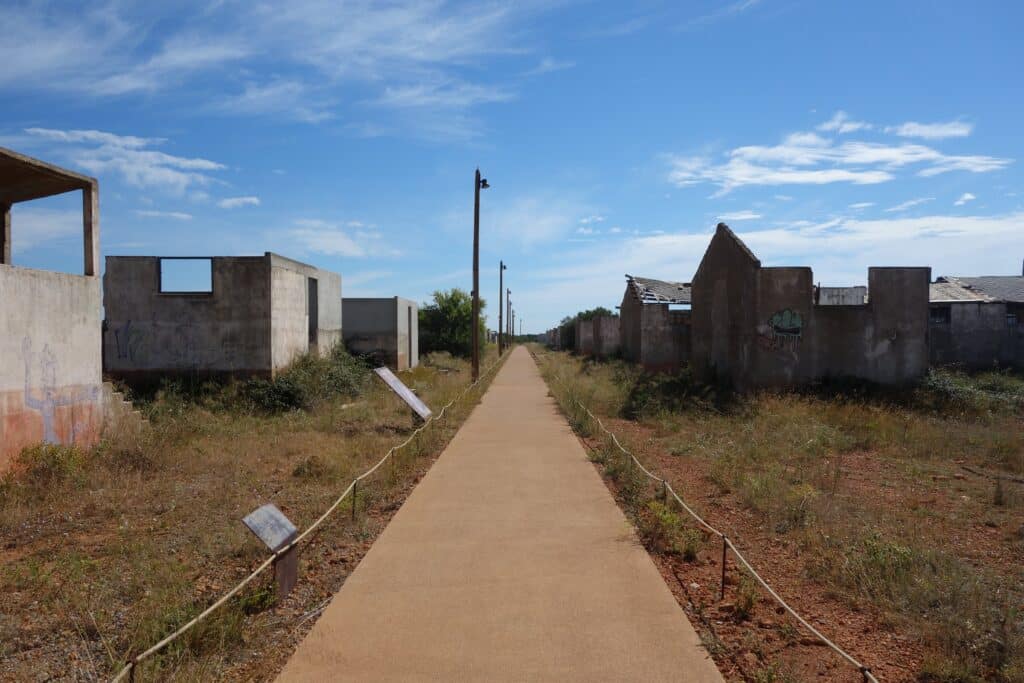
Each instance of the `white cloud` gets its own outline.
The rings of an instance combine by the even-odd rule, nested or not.
[[[976,199],[976,196],[971,193],[967,192],[961,195],[954,203],[955,206],[961,206],[967,203]]]
[[[873,206],[876,204],[873,202],[858,202],[850,204],[848,208],[856,210],[862,210]]]
[[[781,194],[777,194],[773,196],[776,200],[783,201],[792,201],[794,197],[787,195]]]
[[[712,12],[692,19],[680,26],[681,30],[691,30],[732,18],[759,4],[760,0],[738,0]]]
[[[534,76],[569,69],[575,67],[575,62],[557,60],[550,57],[544,57],[536,67],[528,71],[523,75],[530,76]]]
[[[933,277],[942,274],[1018,274],[1019,261],[1006,255],[1018,253],[1019,236],[1024,230],[1024,212],[990,216],[953,216],[941,215],[863,220],[844,216],[825,221],[737,232],[766,266],[806,265],[813,268],[815,280],[827,285],[866,284],[868,266],[932,266]],[[605,245],[583,245],[565,254],[559,265],[532,272],[517,291],[517,298],[533,318],[547,321],[546,328],[572,312],[599,305],[610,306],[620,302],[625,285],[621,272],[669,280],[691,281],[713,233],[710,226],[700,233],[672,233],[660,235],[624,236],[611,254]]]
[[[748,145],[735,148],[727,153],[725,161],[717,162],[707,157],[670,156],[668,181],[678,186],[708,183],[719,186],[718,196],[737,188],[748,186],[815,185],[836,183],[873,184],[883,183],[894,179],[896,171],[909,166],[921,166],[916,175],[928,177],[956,170],[980,173],[1006,168],[1013,160],[979,155],[948,155],[924,145],[906,143],[895,145],[858,141],[849,141],[837,144],[812,132],[790,134],[779,144],[771,146]]]
[[[295,221],[295,226],[288,231],[288,236],[306,250],[318,253],[329,255],[352,257],[362,257],[367,255],[367,250],[346,233],[344,229],[339,225],[318,219],[301,219]]]
[[[315,96],[310,87],[299,81],[276,80],[266,83],[247,83],[241,93],[227,96],[212,105],[212,111],[230,114],[245,114],[249,115],[274,114],[305,123],[318,123],[333,118],[333,114],[329,109],[331,105],[330,100]]]
[[[180,89],[190,105],[231,114],[268,115],[314,123],[332,118],[335,98],[347,90],[360,94],[348,100],[377,101],[392,107],[460,109],[513,99],[515,92],[497,82],[489,82],[488,60],[504,57],[536,59],[523,29],[537,15],[551,10],[545,3],[453,3],[436,0],[380,3],[369,0],[350,0],[342,8],[324,0],[291,0],[285,8],[273,3],[202,2],[190,0],[170,5],[105,2],[72,12],[55,0],[0,4],[0,23],[7,37],[0,45],[0,86],[28,90],[52,90],[85,98],[159,95]],[[571,67],[572,63],[547,57],[533,68],[538,74]],[[182,86],[226,75],[228,96],[219,88]],[[402,133],[417,129],[400,120],[386,130]],[[285,74],[253,83],[250,74]],[[473,73],[478,82],[462,82]],[[441,123],[432,121],[435,132]]]
[[[591,215],[580,219],[579,222],[581,224],[586,225],[603,222],[605,221],[605,217],[601,215]]]
[[[728,221],[737,221],[752,220],[761,218],[762,215],[750,210],[743,210],[735,212],[723,214],[719,216],[720,219]]]
[[[576,234],[587,235],[591,235],[596,234],[597,231],[593,228],[584,226],[581,226],[576,229]]]
[[[934,200],[933,196],[932,197],[919,198],[908,200],[897,205],[888,208],[883,211],[887,212],[896,212],[903,211],[908,209]]]
[[[167,218],[186,221],[194,219],[190,213],[170,211],[150,210],[136,210],[135,214],[141,217],[158,218]]]
[[[851,120],[846,112],[840,110],[836,112],[830,120],[819,125],[816,130],[828,132],[835,132],[839,134],[844,134],[864,130],[871,129],[872,125],[866,122]]]
[[[514,97],[511,93],[501,88],[464,83],[451,82],[447,83],[421,83],[385,88],[383,95],[375,102],[383,105],[402,108],[417,107],[442,108],[465,108],[481,104],[510,101]]]
[[[24,131],[34,137],[72,145],[61,152],[75,165],[95,175],[106,173],[117,173],[130,185],[147,188],[158,188],[179,195],[192,186],[209,184],[214,179],[207,173],[226,169],[225,165],[205,159],[176,156],[147,148],[165,142],[160,138],[144,138],[133,136],[123,136],[96,130],[62,130],[38,128],[29,128]]]
[[[82,216],[81,211],[15,205],[12,209],[12,251],[16,253],[42,246],[73,240],[80,243],[82,236]]]
[[[952,121],[948,122],[929,123],[907,122],[900,125],[886,127],[885,132],[905,137],[917,137],[925,139],[940,139],[969,136],[973,130],[973,124],[960,121]]]
[[[259,198],[255,196],[241,196],[222,199],[217,204],[220,208],[229,209],[233,209],[248,206],[259,206],[261,202]]]

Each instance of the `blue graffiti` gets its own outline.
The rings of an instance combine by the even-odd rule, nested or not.
[[[22,345],[22,353],[25,366],[25,379],[24,402],[25,406],[39,412],[43,420],[45,442],[51,444],[59,444],[60,440],[56,431],[55,420],[57,408],[77,405],[84,402],[93,402],[99,397],[99,387],[92,386],[77,390],[72,396],[59,396],[60,391],[57,385],[57,360],[48,344],[44,345],[39,357],[40,378],[38,395],[33,395],[32,384],[32,346],[30,338],[24,337]],[[75,439],[78,425],[72,423],[71,441]]]

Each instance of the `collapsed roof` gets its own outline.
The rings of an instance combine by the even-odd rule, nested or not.
[[[967,301],[1024,303],[1024,276],[991,276],[969,277],[942,276],[930,285],[930,303],[945,303]]]
[[[649,278],[636,277],[626,274],[628,286],[632,288],[639,301],[644,304],[690,304],[692,299],[691,284],[658,280]]]

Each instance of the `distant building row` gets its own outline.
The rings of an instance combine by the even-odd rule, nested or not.
[[[549,330],[546,340],[551,345],[599,356],[621,355],[651,371],[671,371],[688,362],[697,375],[708,381],[727,381],[738,388],[775,387],[805,383],[828,377],[853,377],[885,384],[900,384],[919,378],[931,364],[958,364],[972,369],[1003,365],[1024,366],[1024,276],[941,277],[931,284],[930,267],[868,268],[868,287],[816,287],[810,267],[766,268],[728,227],[720,223],[691,283],[667,282],[628,275],[616,331],[612,319],[577,320],[573,326]]]
[[[324,353],[343,340],[350,352],[371,357],[399,371],[418,365],[418,311],[415,302],[400,298],[370,299],[342,297],[340,275],[271,253],[250,257],[173,258],[151,257],[107,257],[101,298],[99,258],[98,182],[91,178],[0,148],[0,445],[0,471],[25,446],[40,442],[94,444],[120,400],[102,375],[133,381],[178,374],[272,377],[303,352]],[[84,275],[76,275],[15,267],[12,263],[11,205],[16,203],[80,190],[83,198]],[[184,280],[173,276],[185,266]]]

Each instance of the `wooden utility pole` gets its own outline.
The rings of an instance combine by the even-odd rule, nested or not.
[[[508,267],[500,260],[499,269],[499,290],[498,309],[499,321],[498,319],[497,334],[498,352],[500,357],[503,351],[503,340],[504,336],[503,321],[503,308],[501,300],[504,291],[503,280],[503,273]]]
[[[482,178],[479,169],[476,169],[475,176],[474,199],[474,227],[473,250],[473,278],[472,331],[471,335],[472,345],[472,378],[475,382],[479,377],[479,315],[480,311],[479,298],[479,225],[480,191],[489,187],[486,179]]]

